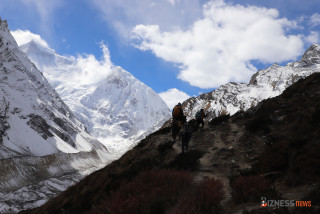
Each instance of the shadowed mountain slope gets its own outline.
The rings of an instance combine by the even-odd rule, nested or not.
[[[316,73],[292,85],[280,96],[266,100],[245,112],[241,111],[230,117],[226,116],[213,119],[203,129],[195,130],[189,144],[190,151],[181,155],[180,142],[174,144],[171,137],[170,128],[164,128],[150,135],[121,158],[104,168],[92,174],[54,199],[39,208],[21,213],[123,213],[128,209],[133,213],[319,213],[319,193],[320,157],[319,153],[320,135],[320,74]],[[271,200],[289,200],[288,206],[282,207],[261,207],[261,197]],[[176,190],[175,195],[168,190],[179,184],[176,179],[183,180],[184,184]],[[312,206],[302,207],[295,207],[297,201],[307,201]],[[187,176],[192,176],[191,182]],[[293,206],[289,204],[292,199]]]

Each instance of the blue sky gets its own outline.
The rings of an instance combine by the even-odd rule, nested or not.
[[[198,0],[72,0],[65,1],[61,0],[50,1],[44,0],[1,0],[0,11],[0,17],[8,20],[9,28],[13,31],[20,29],[29,31],[40,36],[53,49],[60,55],[92,54],[99,60],[103,55],[100,44],[101,40],[106,44],[110,52],[111,60],[114,65],[120,66],[131,73],[158,93],[174,88],[184,92],[191,96],[210,91],[229,81],[242,82],[248,82],[251,75],[259,69],[264,68],[276,62],[282,64],[298,59],[310,44],[320,42],[320,0],[214,0],[210,1]]]

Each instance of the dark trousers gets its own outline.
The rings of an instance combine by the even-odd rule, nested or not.
[[[181,150],[182,148],[182,153],[187,152],[188,150],[188,145],[191,138],[191,134],[184,134],[186,135],[182,135],[182,140],[181,138],[182,142],[182,145]]]
[[[196,119],[197,123],[197,126],[198,128],[201,123],[202,125],[202,129],[204,127],[204,123],[203,119]]]
[[[182,141],[182,153],[187,152],[188,152],[188,142],[186,141]]]
[[[182,122],[177,120],[173,120],[172,124],[171,125],[172,136],[175,143],[176,140],[176,136],[179,134],[182,124]]]

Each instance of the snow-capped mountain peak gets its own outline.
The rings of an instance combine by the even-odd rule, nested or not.
[[[50,67],[57,66],[63,64],[68,65],[72,64],[72,59],[71,61],[68,57],[64,57],[57,54],[54,50],[44,46],[40,44],[33,40],[31,40],[31,41],[27,43],[20,46],[20,48],[24,53],[28,53],[28,57],[33,61],[39,70],[44,71],[42,70],[46,67]]]
[[[41,205],[47,200],[81,179],[85,175],[102,167],[114,159],[105,146],[85,131],[85,127],[77,118],[48,82],[44,76],[20,49],[11,34],[6,21],[0,20],[0,213],[18,212],[20,210]]]
[[[260,70],[252,76],[250,81],[248,84],[242,83],[228,83],[211,92],[186,100],[183,104],[186,113],[190,119],[194,117],[195,113],[202,108],[207,112],[209,116],[207,119],[209,120],[215,117],[226,114],[234,114],[240,110],[244,111],[255,106],[260,102],[265,99],[277,96],[279,95],[289,86],[300,79],[308,76],[316,72],[320,72],[320,47],[317,43],[310,46],[299,61],[289,63],[285,66],[282,66],[275,64],[265,69]]]
[[[165,103],[157,93],[140,81],[127,71],[118,66],[114,66],[110,61],[109,51],[106,46],[102,46],[104,55],[102,61],[95,61],[95,64],[101,65],[99,75],[95,76],[94,81],[87,82],[82,79],[90,79],[93,74],[97,71],[89,67],[84,67],[82,62],[87,62],[88,58],[82,57],[64,57],[45,47],[38,47],[42,45],[32,41],[20,47],[36,65],[40,67],[49,81],[55,88],[66,104],[71,108],[74,113],[88,129],[88,132],[96,137],[112,151],[121,154],[133,146],[135,142],[160,127],[170,117],[170,111]],[[60,59],[66,59],[65,61]]]
[[[304,66],[309,66],[311,65],[320,64],[320,45],[316,44],[312,44],[303,55],[300,61],[300,63]]]

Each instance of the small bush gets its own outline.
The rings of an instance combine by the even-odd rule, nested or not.
[[[273,122],[269,117],[267,114],[265,114],[257,116],[250,120],[245,124],[245,126],[248,131],[255,132],[262,130],[266,133],[269,133],[270,131],[269,124],[270,126]]]
[[[205,179],[195,188],[194,192],[181,201],[178,206],[178,210],[176,212],[177,214],[200,213],[215,213],[215,211],[220,204],[220,203],[224,198],[225,193],[224,193],[223,189],[223,185],[221,181],[213,178],[209,178],[211,179]]]
[[[270,186],[268,181],[262,176],[239,176],[231,181],[230,185],[232,188],[232,197],[234,202],[237,203],[250,202],[254,202],[261,199],[259,198],[262,196],[266,196],[266,195],[270,190]]]
[[[210,121],[209,122],[208,124],[212,126],[218,125],[226,121],[230,118],[230,117],[229,113],[228,115],[222,115],[218,117],[216,117]]]
[[[288,161],[288,153],[290,146],[289,147],[289,142],[285,140],[281,140],[283,141],[278,141],[273,144],[269,147],[261,154],[259,158],[259,162],[257,167],[260,168],[260,172],[262,173],[266,173],[272,171],[284,171],[289,164]]]
[[[190,173],[182,171],[170,170],[153,170],[151,171],[143,172],[128,183],[122,185],[118,190],[111,194],[110,198],[104,201],[90,213],[109,213],[113,214],[124,213],[138,214],[149,213],[164,213],[166,209],[176,203],[183,190],[191,186],[192,182],[192,177]]]
[[[203,151],[195,150],[190,150],[190,151],[186,153],[180,154],[172,161],[169,163],[167,167],[169,168],[173,168],[177,170],[181,170],[196,171],[198,168],[199,163],[199,159],[203,156],[204,152]]]
[[[320,171],[320,167],[319,169],[320,162],[319,149],[318,145],[307,145],[309,146],[300,150],[300,151],[292,161],[291,166],[292,170],[292,174],[289,174],[287,182],[288,185],[292,186],[309,184],[315,182],[319,179]]]

